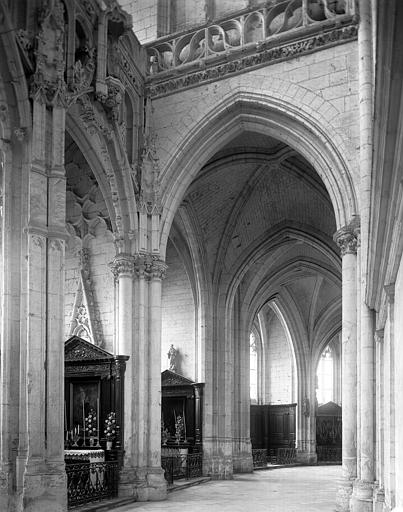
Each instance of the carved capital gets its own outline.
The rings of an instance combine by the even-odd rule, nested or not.
[[[153,259],[150,266],[150,277],[154,279],[160,279],[160,280],[164,279],[166,275],[166,271],[168,267],[164,261],[157,259]]]
[[[141,278],[150,279],[165,279],[166,271],[168,267],[163,261],[154,256],[148,255],[138,255],[135,260],[135,270],[137,277]]]
[[[343,256],[347,254],[357,254],[357,248],[358,236],[359,236],[354,228],[350,226],[346,227],[342,228],[335,233],[333,237],[335,241],[339,247],[341,251],[341,255]]]
[[[117,255],[114,259],[109,265],[113,274],[116,279],[123,275],[127,276],[131,276],[134,274],[135,266],[135,261],[133,255],[122,253]]]

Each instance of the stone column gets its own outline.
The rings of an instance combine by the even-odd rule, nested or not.
[[[48,96],[42,93],[33,97],[33,117],[32,164],[29,179],[29,219],[27,229],[27,252],[26,315],[27,321],[26,342],[20,356],[21,366],[20,420],[22,425],[18,456],[19,472],[17,486],[21,492],[23,510],[65,511],[67,506],[67,486],[64,459],[63,433],[64,413],[64,256],[66,188],[64,170],[65,109],[55,101],[49,109]]]
[[[306,363],[305,375],[300,375],[300,383],[298,391],[297,426],[298,430],[297,453],[297,461],[304,464],[313,464],[317,462],[316,445],[316,373],[311,360],[307,358]]]
[[[117,288],[117,328],[116,353],[119,355],[129,356],[126,366],[125,378],[124,409],[123,423],[122,427],[124,455],[124,465],[122,473],[120,493],[124,495],[132,493],[126,492],[125,483],[134,481],[133,471],[135,452],[135,446],[133,442],[133,431],[135,423],[134,406],[134,398],[136,391],[133,385],[133,376],[135,372],[134,342],[133,331],[133,290],[134,258],[131,254],[119,253],[109,265],[114,275]],[[129,477],[127,474],[131,468],[131,473]]]
[[[126,422],[125,449],[130,449],[130,456],[126,456],[120,487],[122,495],[133,496],[139,501],[160,500],[166,498],[167,486],[161,466],[161,283],[167,267],[165,263],[150,255],[137,255],[134,260],[134,295],[132,313],[134,325],[132,372],[132,380],[126,379],[127,387],[131,387],[131,402],[127,396],[124,407],[130,407],[130,418]]]
[[[384,409],[383,362],[383,351],[384,329],[378,329],[375,334],[376,346],[376,416],[377,420],[376,427],[376,445],[377,449],[376,458],[376,485],[374,491],[374,512],[383,512],[384,502],[385,502],[384,481],[384,459],[383,455],[384,443]]]
[[[374,380],[375,376],[374,355],[374,316],[373,312],[365,303],[365,288],[364,277],[362,275],[361,286],[360,319],[360,338],[359,379],[357,388],[359,395],[359,420],[358,427],[359,431],[357,447],[360,454],[357,479],[354,485],[354,490],[352,500],[352,510],[355,512],[372,512],[373,506],[373,497],[375,462],[375,419]]]
[[[342,480],[338,490],[337,503],[337,510],[341,512],[348,511],[354,480],[357,474],[356,429],[356,418],[357,396],[354,391],[357,385],[357,370],[356,366],[357,352],[357,292],[356,288],[357,282],[356,272],[357,268],[357,238],[353,228],[349,226],[341,229],[333,236],[341,250],[342,260],[342,391]]]
[[[383,403],[383,409],[384,413],[383,424],[384,443],[383,450],[384,469],[383,474],[384,479],[385,501],[383,512],[390,512],[395,504],[395,487],[396,482],[395,473],[395,441],[396,437],[395,420],[395,363],[396,359],[395,346],[395,286],[392,284],[385,286],[388,301],[387,308],[387,320],[384,328],[383,347],[383,354],[384,366],[389,370],[384,372],[383,379],[384,398]]]
[[[395,473],[394,477],[395,489],[395,502],[393,512],[403,512],[403,440],[402,436],[403,418],[403,401],[402,397],[403,383],[403,345],[402,341],[403,319],[401,312],[401,307],[403,300],[403,276],[401,268],[397,276],[395,286],[394,319],[394,347],[395,355],[394,360],[391,364],[394,368],[394,392],[392,398],[393,401],[391,405],[394,411],[394,428],[392,433],[394,445],[394,466]]]
[[[162,280],[166,275],[167,265],[162,261],[153,257],[149,265],[149,315],[148,366],[149,420],[148,428],[149,432],[148,459],[148,482],[150,489],[150,499],[163,499],[166,494],[166,483],[161,466],[161,313],[162,291]]]

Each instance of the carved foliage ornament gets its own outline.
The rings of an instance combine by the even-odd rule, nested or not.
[[[347,227],[341,229],[335,233],[334,238],[335,241],[339,247],[341,251],[341,255],[343,256],[347,254],[357,254],[357,245],[358,239],[357,234],[351,227]]]
[[[39,23],[40,29],[37,38],[37,47],[35,51],[36,63],[36,68],[31,85],[31,96],[36,100],[43,103],[61,106],[65,106],[65,101],[66,85],[64,81],[65,60],[64,59],[64,8],[63,3],[59,0],[54,0],[46,5],[41,11],[39,17]]]
[[[132,276],[134,273],[134,269],[135,265],[134,260],[134,256],[128,254],[122,253],[117,255],[114,259],[109,265],[116,280],[120,275]]]
[[[166,274],[167,267],[166,263],[156,257],[148,255],[141,255],[133,256],[129,254],[121,253],[116,256],[109,266],[116,279],[121,275],[135,275],[140,278],[143,278],[148,280],[153,279],[164,279]]]

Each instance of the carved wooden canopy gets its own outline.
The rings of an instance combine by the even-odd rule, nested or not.
[[[337,404],[331,401],[327,403],[322,405],[317,408],[317,416],[341,416],[342,414],[342,408]]]
[[[166,370],[161,373],[161,383],[162,387],[169,386],[194,386],[195,382],[179,374],[170,370]]]
[[[65,370],[66,376],[99,376],[102,378],[113,376],[119,376],[123,375],[125,368],[125,362],[130,358],[127,356],[115,356],[101,348],[96,346],[89,342],[77,336],[73,336],[65,342]]]

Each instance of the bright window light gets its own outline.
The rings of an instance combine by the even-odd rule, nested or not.
[[[257,353],[256,340],[255,336],[252,332],[250,335],[250,398],[252,402],[257,402]]]
[[[322,354],[318,365],[317,374],[317,399],[319,404],[323,404],[327,403],[332,400],[334,395],[333,390],[333,356],[331,348],[328,346]]]

